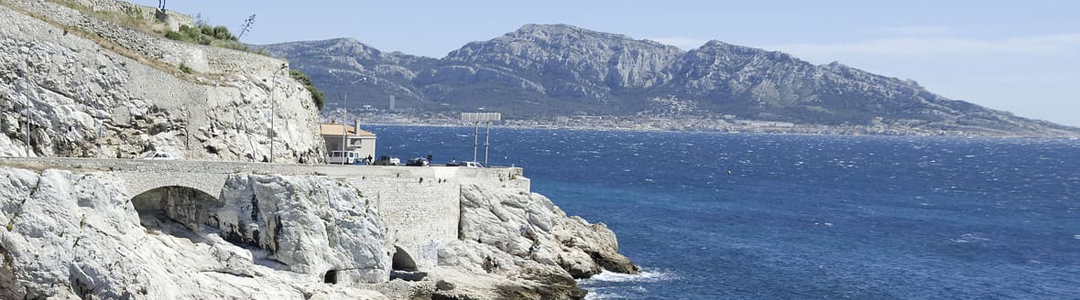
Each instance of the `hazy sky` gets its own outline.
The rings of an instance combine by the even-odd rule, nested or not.
[[[487,40],[517,29],[526,23],[562,23],[667,43],[691,50],[712,39],[737,44],[787,52],[819,65],[834,61],[888,76],[915,80],[935,93],[1022,115],[1080,127],[1080,1],[964,1],[922,0],[895,1],[891,4],[880,1],[585,1],[549,0],[528,2],[514,1],[340,1],[219,0],[181,1],[167,1],[170,9],[190,14],[200,13],[213,24],[226,25],[236,32],[247,15],[257,14],[255,27],[242,41],[260,43],[352,37],[381,50],[440,57],[470,41]],[[158,0],[134,0],[138,3],[155,6]]]

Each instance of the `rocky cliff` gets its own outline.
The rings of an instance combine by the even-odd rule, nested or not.
[[[320,75],[316,83],[341,107],[344,95],[348,94],[353,111],[363,104],[386,110],[389,96],[397,97],[399,110],[409,113],[470,111],[480,108],[500,111],[512,119],[538,120],[585,114],[635,119],[630,122],[659,119],[685,123],[717,123],[714,129],[732,125],[727,120],[781,122],[820,127],[880,127],[879,131],[942,132],[960,134],[1050,136],[1078,136],[1078,129],[1020,117],[934,94],[914,82],[874,74],[839,64],[815,65],[784,53],[711,41],[689,52],[655,42],[563,25],[525,25],[521,29],[490,40],[470,43],[440,59],[423,58],[397,53],[387,54],[351,39],[276,44],[264,46],[271,54],[290,59],[297,68]]]
[[[574,281],[607,270],[634,274],[638,268],[619,253],[614,234],[604,226],[567,216],[548,199],[528,191],[528,179],[491,176],[450,181],[457,168],[363,169],[384,178],[377,182],[363,176],[330,176],[310,170],[316,166],[185,161],[193,169],[240,165],[300,170],[302,175],[287,176],[241,168],[218,175],[225,185],[211,193],[161,173],[174,183],[144,190],[147,172],[122,178],[118,169],[83,166],[82,162],[118,160],[78,160],[74,165],[0,167],[0,299],[580,299],[586,294]],[[163,30],[174,30],[192,21],[185,16],[112,0],[3,0],[0,9],[0,156],[41,156],[131,158],[148,151],[163,151],[198,160],[251,161],[270,155],[271,140],[277,162],[318,162],[325,156],[315,106],[308,89],[288,75],[286,61],[252,53],[163,39]],[[369,61],[386,60],[405,66],[429,64],[430,60],[358,47],[340,50],[368,54]],[[402,83],[417,78],[407,67],[375,66],[375,70]],[[409,178],[412,169],[449,178]],[[442,218],[438,221],[421,219],[435,209]],[[345,60],[342,65],[363,66],[355,60]],[[439,205],[423,202],[438,195]]]
[[[619,253],[615,235],[603,225],[568,216],[546,198],[490,179],[460,185],[461,216],[457,239],[438,247],[436,265],[421,268],[405,267],[387,246],[388,228],[370,189],[344,181],[318,176],[293,176],[238,174],[229,177],[220,196],[215,197],[184,187],[164,187],[133,196],[122,180],[107,173],[89,170],[34,170],[0,167],[0,236],[0,299],[559,299],[581,299],[585,294],[574,281],[606,270],[636,274],[638,268]]]
[[[190,18],[171,13],[160,20],[145,11],[153,9],[111,0],[6,0],[0,3],[0,123],[0,156],[69,156],[129,158],[151,151],[164,151],[194,159],[251,161],[270,156],[270,135],[276,135],[273,154],[279,161],[321,161],[325,150],[317,128],[318,114],[309,92],[282,69],[285,61],[251,53],[169,40],[154,32],[190,22]],[[137,26],[121,25],[101,17],[120,14],[134,20]]]

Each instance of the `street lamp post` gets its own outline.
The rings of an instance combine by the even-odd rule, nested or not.
[[[349,102],[348,104],[348,92],[346,89],[344,96],[343,103],[340,105],[343,110],[342,119],[342,145],[341,149],[342,153],[342,165],[347,164],[349,159],[348,154],[348,141],[346,125],[346,118],[350,117],[349,116],[348,111]],[[366,81],[367,77],[361,77],[363,78],[354,81],[348,84],[349,87],[360,82]],[[354,134],[359,135],[359,127],[357,122]]]

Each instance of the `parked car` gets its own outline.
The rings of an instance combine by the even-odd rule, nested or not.
[[[352,151],[331,151],[328,160],[328,164],[358,164],[363,163],[364,159],[359,153]]]
[[[373,165],[391,165],[396,166],[401,165],[401,162],[399,158],[388,156],[381,156],[377,159],[376,159]]]
[[[416,157],[416,158],[409,159],[406,164],[408,166],[427,166],[429,165],[429,161],[425,158],[420,157]]]
[[[446,164],[446,166],[456,166],[472,168],[483,168],[485,167],[482,163],[469,161],[463,162],[459,162],[455,160],[456,161],[450,161],[452,162]]]
[[[158,160],[167,161],[176,160],[180,159],[180,158],[169,153],[157,151],[158,152],[152,152],[148,154],[141,159],[146,160]]]

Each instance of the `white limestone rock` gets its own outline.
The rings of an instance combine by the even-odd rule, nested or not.
[[[288,266],[291,271],[311,275],[322,279],[328,271],[334,271],[338,283],[375,283],[388,281],[390,264],[384,245],[384,229],[375,204],[360,193],[356,188],[335,180],[314,177],[310,178],[256,175],[237,176],[229,178],[222,194],[225,204],[212,213],[217,225],[227,235],[270,251],[269,258]]]
[[[273,154],[279,162],[320,162],[326,152],[318,128],[319,116],[309,92],[280,69],[284,61],[256,54],[180,42],[126,28],[88,15],[55,2],[36,0],[6,0],[0,7],[0,100],[0,155],[131,158],[152,150],[165,151],[190,159],[247,161],[259,161],[270,156],[270,130],[276,131]],[[110,0],[80,0],[82,5],[105,11],[126,7],[131,4]],[[189,75],[179,71],[181,64],[199,73]],[[25,139],[29,133],[29,150]]]
[[[462,240],[488,245],[515,257],[526,259],[548,265],[560,266],[574,278],[583,278],[598,274],[604,269],[624,273],[638,273],[638,268],[618,252],[616,236],[602,224],[590,224],[579,217],[569,217],[544,196],[533,193],[517,193],[513,190],[467,185],[462,188],[462,214],[460,234]],[[461,265],[460,261],[451,264]]]
[[[0,230],[0,299],[85,299],[89,297],[96,299],[386,299],[381,294],[341,285],[326,285],[319,276],[276,269],[274,264],[258,258],[265,255],[255,248],[245,248],[226,241],[215,231],[207,228],[192,230],[168,219],[167,214],[153,214],[137,211],[120,180],[104,173],[73,173],[68,171],[48,170],[40,172],[0,167],[0,223],[6,226]],[[338,236],[338,241],[353,240],[319,250],[325,256],[305,258],[278,253],[273,256],[285,260],[317,262],[321,259],[360,259],[383,242],[374,237],[369,242]],[[345,219],[362,217],[356,209],[341,204],[349,198],[329,196],[321,213]],[[277,184],[298,190],[332,182],[294,178],[283,185],[273,178],[260,178],[260,184]],[[320,212],[305,204],[308,200],[299,200],[297,205],[266,213],[296,216]],[[278,239],[295,239],[300,248],[320,244],[310,238],[326,238],[298,235],[286,227]],[[356,231],[353,225],[376,226],[378,221],[360,221],[340,226],[345,230]],[[264,188],[282,199],[291,196],[285,189]],[[236,179],[241,184],[256,179]],[[236,203],[229,198],[224,203]]]

